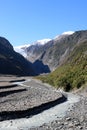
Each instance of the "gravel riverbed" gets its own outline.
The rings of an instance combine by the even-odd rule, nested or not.
[[[58,118],[55,120],[51,122],[46,124],[46,123],[39,127],[35,128],[28,129],[31,130],[87,130],[87,86],[85,89],[80,92],[79,92],[75,95],[79,95],[80,99],[79,101],[73,104],[71,108],[68,108],[68,109],[65,116],[62,118]]]
[[[79,96],[75,95],[71,93],[69,93],[68,96],[68,100],[65,102],[57,105],[47,110],[43,111],[43,112],[29,118],[24,118],[20,119],[10,120],[4,121],[0,123],[0,130],[47,130],[50,129],[48,130],[52,129],[53,130],[60,129],[62,124],[63,127],[64,120],[63,120],[65,117],[67,113],[67,110],[72,110],[73,104],[79,101]],[[67,117],[67,122],[70,118]]]
[[[29,117],[19,119],[15,119],[3,121],[0,122],[0,130],[87,130],[87,85],[85,88],[80,91],[73,93],[67,93],[68,97],[68,99],[67,101],[57,105],[42,112],[38,114],[28,118]],[[35,91],[38,95],[38,96],[38,100],[46,102],[45,101],[46,98],[42,98],[46,96],[46,97],[50,100],[49,101],[57,98],[57,96],[62,96],[60,95],[61,94],[57,95],[58,92],[55,92],[53,88],[53,91],[49,86],[45,85],[42,85],[43,87],[41,88],[41,83],[37,81],[30,79],[30,81],[26,82],[23,83],[18,86],[18,89],[24,85],[24,86],[27,90],[27,96],[28,97],[29,90],[31,89],[33,98],[36,96],[37,96],[37,94],[35,96]],[[2,95],[1,99],[3,99],[1,102],[0,107],[1,110],[2,111],[9,108],[14,110],[18,108],[22,105],[23,107],[20,109],[23,110],[25,109],[24,104],[18,105],[11,105],[11,107],[9,107],[2,104],[5,104],[5,100],[12,104],[12,102],[15,101],[19,100],[19,97],[15,97],[16,93],[14,94],[12,94],[5,97]],[[26,99],[26,97],[26,93],[25,95],[21,95],[22,93],[26,92],[26,91],[19,93],[21,98],[20,99]],[[37,88],[39,86],[39,88],[38,90],[33,91],[32,90],[34,90],[34,86],[33,86],[34,84]],[[39,97],[42,92],[44,96],[40,99]],[[4,87],[5,87],[8,80],[6,77],[7,81],[6,80],[5,83]],[[2,77],[1,82],[1,83],[5,81],[4,80]],[[13,101],[11,102],[9,97],[11,97],[11,98]],[[37,102],[37,104],[34,103],[34,105],[36,105],[40,102]],[[11,85],[10,87],[8,83],[9,88],[10,90]],[[23,100],[23,104],[24,102],[26,100]],[[47,95],[46,95],[46,90],[47,91]],[[13,100],[13,99],[17,99],[18,100]],[[11,89],[15,89],[13,88],[15,87],[11,88]],[[1,92],[2,94],[2,90],[1,88]],[[33,100],[32,99],[32,104],[33,102]],[[45,89],[42,88],[45,87]],[[5,108],[3,109],[1,109],[1,108]],[[38,92],[39,89],[39,91],[39,94]],[[53,94],[54,96],[51,95]],[[24,96],[23,98],[21,97]],[[29,98],[27,98],[28,99],[29,101]],[[2,84],[1,86],[3,86]],[[49,91],[50,89],[50,93]],[[14,81],[14,78],[13,79]],[[4,89],[3,90],[4,92]],[[7,95],[7,92],[6,93]],[[13,106],[15,107],[12,107]]]

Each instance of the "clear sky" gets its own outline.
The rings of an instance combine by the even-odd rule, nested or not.
[[[2,36],[8,39],[12,45],[16,46],[19,45],[28,44],[37,40],[43,39],[46,38],[54,38],[55,36],[60,34],[66,31],[87,30],[87,0],[0,0],[0,36]]]

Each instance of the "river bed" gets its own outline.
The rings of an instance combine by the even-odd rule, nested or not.
[[[67,95],[67,99],[69,99],[65,102],[57,105],[56,106],[44,111],[44,112],[41,113],[36,115],[29,118],[24,118],[20,119],[10,120],[0,122],[0,130],[29,130],[29,128],[33,128],[41,126],[45,123],[47,123],[52,122],[52,121],[57,119],[58,118],[62,118],[67,114],[65,113],[69,110],[67,109],[72,109],[72,107],[74,104],[75,103],[79,101],[80,100],[79,96],[76,95],[71,93],[66,93]]]

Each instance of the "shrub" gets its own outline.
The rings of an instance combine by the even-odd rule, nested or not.
[[[73,81],[73,85],[74,87],[79,89],[85,82],[85,81],[84,77],[77,77],[79,78],[75,78],[77,79]]]

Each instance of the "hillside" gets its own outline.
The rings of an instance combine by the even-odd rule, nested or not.
[[[41,61],[43,65],[49,66],[48,67],[50,71],[47,71],[47,73],[51,71],[51,72],[55,70],[57,67],[62,65],[65,61],[71,52],[72,52],[76,45],[77,45],[81,42],[85,42],[83,41],[87,40],[87,30],[84,31],[78,31],[70,33],[64,33],[55,37],[55,38],[47,42],[46,43],[41,45],[42,44],[33,44],[32,46],[32,44],[28,47],[24,48],[24,50],[22,50],[26,53],[26,57],[30,62],[35,63],[37,61]],[[34,67],[36,69],[37,69],[35,65]],[[38,67],[39,69],[39,64]]]
[[[79,38],[77,42],[80,44],[76,44],[76,45],[73,50],[67,58],[64,63],[53,72],[47,76],[37,77],[40,79],[44,82],[46,82],[58,88],[61,87],[66,91],[70,91],[70,90],[79,88],[84,84],[87,82],[87,41],[85,37],[84,36],[84,40],[80,40],[79,42]]]
[[[28,61],[21,55],[15,52],[12,46],[9,42],[9,41],[2,37],[0,37],[0,74],[7,74],[22,75],[34,75],[34,71],[33,71],[31,63]]]
[[[59,65],[60,67],[62,63],[63,64],[69,55],[75,47],[77,45],[82,41],[87,40],[87,31],[77,31],[70,35],[62,35],[62,36],[59,40],[59,36],[58,38],[53,40],[53,46],[46,50],[46,52],[43,57],[42,60],[44,63],[48,65],[51,71],[55,70]]]

